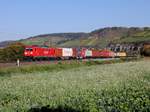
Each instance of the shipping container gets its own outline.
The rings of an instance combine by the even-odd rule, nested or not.
[[[79,58],[80,57],[81,58],[92,57],[92,50],[87,49],[83,48],[85,49],[81,49],[80,54]]]
[[[72,48],[62,48],[62,56],[65,57],[72,57],[73,56],[73,52]]]
[[[126,57],[127,56],[126,52],[118,52],[114,55],[116,55],[116,57]]]
[[[115,52],[111,51],[110,50],[109,56],[113,58],[115,57]]]
[[[90,50],[85,50],[85,57],[92,57],[92,51]]]
[[[73,58],[77,58],[78,56],[77,49],[76,48],[72,48],[73,52]]]
[[[115,53],[111,51],[107,50],[92,50],[92,57],[95,58],[108,58],[115,57]]]
[[[92,50],[92,57],[96,58],[100,57],[100,50]]]
[[[62,57],[62,48],[55,48],[55,57],[57,58],[58,56],[58,58]]]

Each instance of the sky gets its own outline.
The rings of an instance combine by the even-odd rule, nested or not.
[[[89,32],[93,30],[106,27],[119,26],[129,27],[133,26],[138,27],[150,26],[150,0],[0,0],[0,41],[11,40],[16,40],[25,38],[41,34],[57,33],[66,32]]]

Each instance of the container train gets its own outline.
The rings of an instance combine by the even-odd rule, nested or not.
[[[126,53],[124,52],[120,52],[116,53],[112,51],[108,50],[101,50],[91,49],[83,48],[79,49],[75,48],[56,48],[42,47],[33,45],[31,46],[26,46],[24,52],[24,56],[28,59],[38,60],[39,59],[77,59],[94,58],[108,58],[121,57],[125,57],[126,55]]]

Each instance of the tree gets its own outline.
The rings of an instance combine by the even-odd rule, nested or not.
[[[23,60],[24,56],[23,55],[25,46],[21,43],[14,43],[5,48],[1,50],[0,49],[0,53],[1,57],[0,55],[0,60],[5,62],[8,61],[14,61],[18,59]]]
[[[142,54],[146,56],[150,56],[150,45],[144,45],[142,52]]]

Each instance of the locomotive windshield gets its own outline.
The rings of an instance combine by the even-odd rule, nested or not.
[[[24,50],[28,51],[32,51],[34,49],[30,48],[27,48]]]

